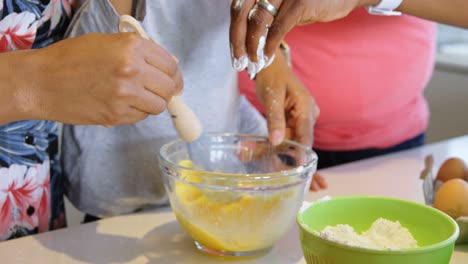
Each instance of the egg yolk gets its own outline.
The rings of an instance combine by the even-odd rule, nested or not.
[[[296,189],[292,188],[266,193],[241,193],[236,198],[229,201],[221,201],[212,197],[205,191],[194,184],[203,182],[200,175],[190,171],[182,171],[182,177],[186,182],[175,182],[175,193],[176,199],[172,201],[173,209],[180,224],[187,233],[195,240],[204,246],[215,250],[237,252],[259,250],[270,247],[277,239],[285,233],[292,222],[297,211],[296,205],[300,194]],[[178,164],[188,168],[192,167],[192,162],[185,160]]]

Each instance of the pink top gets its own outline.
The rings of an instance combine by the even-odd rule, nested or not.
[[[427,128],[429,112],[423,91],[431,76],[434,63],[436,24],[409,16],[393,17],[370,16],[363,8],[351,13],[347,18],[329,23],[321,23],[296,27],[287,35],[286,40],[291,47],[293,66],[296,73],[312,94],[321,110],[321,114],[315,126],[314,147],[325,150],[353,150],[369,148],[384,148],[398,144],[423,132]],[[242,93],[246,95],[250,101],[262,111],[256,98],[254,84],[248,78],[246,74],[242,73],[239,80]]]

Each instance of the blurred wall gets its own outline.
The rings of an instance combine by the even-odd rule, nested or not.
[[[439,55],[437,65],[431,81],[426,90],[426,95],[431,113],[430,123],[427,132],[427,141],[428,143],[468,134],[468,57],[460,56],[449,56]]]

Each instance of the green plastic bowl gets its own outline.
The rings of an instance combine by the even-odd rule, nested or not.
[[[437,209],[417,203],[392,198],[365,196],[352,196],[350,197],[336,197],[326,200],[316,202],[306,209],[298,213],[297,220],[300,231],[300,237],[303,253],[308,264],[423,264],[440,264],[449,263],[459,231],[458,226],[452,218]],[[368,230],[373,222],[381,217],[393,221],[398,221],[409,230],[418,243],[418,248],[398,250],[381,250],[360,248],[344,245],[321,238],[319,234],[327,225],[347,224],[351,226],[359,233]]]

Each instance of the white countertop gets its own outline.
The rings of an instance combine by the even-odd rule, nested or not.
[[[163,209],[158,211],[115,217],[92,223],[0,243],[0,263],[143,263],[172,263],[176,264],[189,263],[220,263],[220,259],[206,256],[197,251],[190,240],[181,229],[169,209]],[[433,153],[436,169],[448,157],[455,156],[468,160],[468,136],[430,145],[413,150],[385,156],[323,170],[320,173],[327,178],[329,190],[308,194],[306,200],[311,201],[326,195],[351,195],[360,194],[388,196],[421,202],[424,202],[419,174],[423,167],[424,156]],[[230,261],[227,263],[258,264],[294,264],[305,263],[301,251],[296,227],[274,247],[270,253],[260,258],[241,261]],[[468,245],[457,246],[450,264],[468,264]]]

